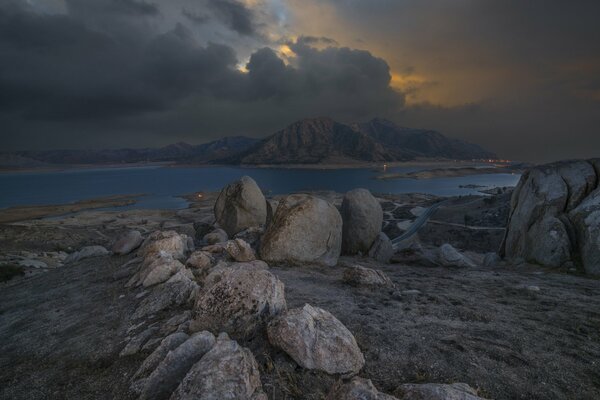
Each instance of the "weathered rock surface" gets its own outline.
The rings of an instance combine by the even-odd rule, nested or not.
[[[170,351],[175,349],[189,338],[189,336],[182,332],[176,332],[164,338],[159,345],[144,361],[136,372],[133,377],[134,380],[138,379],[145,378],[151,374]]]
[[[249,350],[240,346],[237,342],[230,340],[226,334],[221,334],[212,348],[191,369],[172,395],[170,400],[193,400],[197,399],[208,400],[267,400],[267,396],[263,392],[257,363]]]
[[[340,381],[336,383],[326,398],[326,400],[398,400],[396,397],[379,392],[375,387],[370,380],[358,377],[354,377],[351,381],[345,383]]]
[[[381,231],[377,236],[372,245],[369,251],[368,255],[379,262],[384,263],[389,263],[395,251],[394,250],[392,242],[386,234]]]
[[[355,265],[348,268],[344,271],[343,278],[344,282],[354,286],[389,287],[393,287],[394,285],[390,278],[381,271],[364,267],[359,265]]]
[[[332,374],[338,374],[357,373],[364,365],[365,359],[356,342],[354,337],[346,327],[330,313],[325,310],[307,305],[302,308],[293,309],[274,319],[269,325],[267,330],[270,343],[284,351],[301,366],[308,369],[317,369]]]
[[[170,254],[175,259],[180,260],[184,260],[186,255],[189,251],[193,251],[193,239],[184,234],[179,234],[174,231],[155,231],[146,238],[141,247],[138,254],[145,258],[164,253]]]
[[[210,245],[218,244],[219,243],[223,243],[227,241],[229,237],[226,231],[222,229],[218,228],[206,234],[202,239]]]
[[[143,318],[174,306],[181,305],[187,302],[198,286],[191,280],[183,280],[174,282],[166,282],[153,288],[149,295],[142,300],[131,318],[135,319]]]
[[[78,251],[70,254],[65,258],[65,263],[71,263],[79,261],[83,259],[94,257],[104,256],[110,254],[110,253],[105,247],[97,245],[87,246],[82,248]]]
[[[215,344],[215,337],[209,332],[204,331],[196,333],[190,337],[183,343],[173,350],[169,352],[145,381],[139,400],[154,400],[167,399],[180,383],[194,364],[200,360]]]
[[[194,308],[194,319],[190,327],[193,331],[204,330],[215,332],[223,331],[232,334],[243,336],[251,334],[268,319],[287,309],[284,293],[284,284],[265,268],[247,263],[240,263],[229,266],[215,267],[205,280],[205,286],[196,301]]]
[[[400,400],[480,400],[484,399],[478,396],[476,390],[464,383],[442,384],[426,383],[428,384],[406,384],[402,385],[396,390],[396,394]]]
[[[466,256],[462,254],[452,246],[447,243],[439,247],[439,260],[442,265],[448,267],[472,267],[476,265]]]
[[[511,212],[504,240],[500,250],[500,255],[514,262],[525,261],[551,267],[564,267],[572,264],[579,265],[589,274],[600,274],[600,227],[600,188],[598,187],[600,170],[600,159],[587,160],[564,161],[531,168],[523,174],[511,198]]]
[[[196,269],[200,270],[204,270],[209,268],[214,263],[214,259],[210,253],[205,251],[200,250],[192,253],[186,262],[186,266]]]
[[[228,254],[232,258],[236,261],[241,262],[247,262],[256,260],[256,253],[247,242],[241,239],[236,239],[228,241],[225,245],[225,249]]]
[[[215,219],[230,237],[247,228],[265,224],[267,212],[266,205],[266,200],[260,189],[254,180],[247,175],[236,181],[231,183],[223,188],[216,201],[214,208]]]
[[[269,262],[280,262],[293,264],[304,263],[312,263],[332,266],[336,264],[341,251],[342,219],[337,209],[332,205],[324,200],[308,195],[290,195],[281,200],[273,219],[267,228],[261,242],[260,252],[261,258]]]
[[[142,235],[139,231],[133,230],[126,233],[119,238],[113,245],[111,249],[114,254],[125,255],[130,253],[141,245],[143,240]]]
[[[340,211],[343,221],[342,250],[344,254],[354,254],[361,253],[366,254],[370,249],[377,236],[381,230],[383,221],[383,211],[378,201],[371,194],[367,189],[355,189],[346,193],[343,199]]]
[[[154,261],[144,268],[140,276],[141,285],[146,287],[158,284],[166,281],[179,272],[180,272],[186,269],[179,261],[174,259],[168,254],[161,257],[157,257]]]

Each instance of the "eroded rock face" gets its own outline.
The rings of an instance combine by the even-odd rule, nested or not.
[[[472,261],[466,256],[462,254],[452,246],[447,243],[439,247],[439,260],[442,266],[451,267],[472,267],[476,265]]]
[[[505,237],[500,250],[500,255],[515,263],[524,261],[550,267],[561,267],[573,264],[582,266],[585,271],[591,274],[600,274],[599,262],[600,258],[599,225],[600,217],[600,192],[598,187],[600,166],[600,159],[589,160],[565,161],[534,167],[523,174],[511,198],[511,212]]]
[[[330,313],[325,310],[307,305],[302,308],[293,309],[274,319],[269,325],[267,330],[269,340],[271,344],[282,349],[301,366],[308,369],[317,369],[332,374],[338,374],[357,373],[364,365],[365,359],[356,342],[354,337],[346,327]]]
[[[345,270],[343,276],[343,281],[353,286],[378,287],[394,287],[393,283],[382,271],[363,267],[358,265],[354,265]]]
[[[193,400],[197,399],[208,400],[267,400],[267,396],[263,392],[257,363],[249,350],[240,346],[237,342],[230,340],[226,334],[221,334],[212,348],[191,369],[172,395],[170,400]]]
[[[281,200],[272,221],[267,228],[261,242],[260,252],[261,258],[269,262],[278,262],[294,264],[311,263],[332,266],[336,264],[341,251],[342,219],[337,209],[327,201],[308,195],[291,195]]]
[[[225,230],[230,237],[243,230],[251,227],[265,224],[267,215],[266,200],[260,189],[254,180],[248,176],[244,176],[239,180],[231,183],[223,188],[216,201],[214,208],[214,212],[216,220],[221,227]]]
[[[341,382],[336,383],[335,385],[329,393],[326,400],[398,400],[396,397],[379,392],[375,387],[370,380],[358,377],[354,377],[351,381],[345,383]]]
[[[483,398],[479,397],[475,389],[464,383],[442,384],[426,383],[428,384],[406,384],[402,385],[396,390],[396,394],[400,400],[483,400]]]
[[[143,240],[142,236],[140,232],[136,230],[132,230],[123,235],[113,244],[112,249],[112,253],[120,255],[125,255],[130,253],[134,250],[140,246]]]
[[[342,250],[344,254],[355,254],[359,253],[366,254],[370,249],[377,236],[381,230],[383,221],[383,212],[379,203],[371,194],[367,189],[355,189],[346,193],[343,199],[341,209],[341,214],[343,221]]]
[[[247,263],[236,263],[231,265],[216,266],[206,278],[204,288],[196,300],[194,308],[194,319],[189,328],[194,331],[201,330],[208,330],[214,332],[225,332],[236,335],[243,336],[251,334],[268,319],[286,310],[286,303],[284,293],[284,284],[279,280],[264,267]]]

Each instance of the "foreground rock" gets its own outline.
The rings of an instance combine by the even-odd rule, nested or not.
[[[483,398],[477,396],[477,391],[465,383],[443,384],[437,384],[430,383],[426,384],[406,384],[402,385],[395,391],[400,400],[483,400]]]
[[[383,211],[378,201],[371,194],[367,189],[355,189],[346,193],[343,199],[341,209],[341,214],[343,221],[342,250],[344,254],[355,254],[359,253],[366,254],[370,249],[377,236],[381,230],[383,221]]]
[[[200,360],[215,344],[215,338],[210,332],[200,332],[193,335],[180,345],[173,350],[168,352],[156,368],[145,381],[139,400],[154,400],[167,399],[180,383],[194,364]]]
[[[156,231],[149,235],[142,245],[139,251],[139,256],[146,258],[161,254],[169,254],[175,259],[180,260],[184,260],[186,255],[189,251],[193,251],[194,247],[192,238],[184,234],[180,234],[174,231]]]
[[[364,365],[365,359],[356,342],[354,337],[346,327],[329,312],[306,304],[303,308],[294,309],[275,319],[270,323],[267,330],[270,343],[284,351],[301,366],[308,369],[316,369],[324,371],[330,374],[340,374],[357,373]]]
[[[205,330],[216,332],[222,331],[239,336],[251,335],[268,319],[278,314],[286,309],[283,283],[279,280],[265,268],[257,264],[239,263],[240,264],[218,266],[207,276],[203,290],[197,299],[194,308],[194,319],[190,327],[192,331]]]
[[[203,240],[210,245],[218,244],[219,243],[223,243],[227,241],[229,237],[226,231],[222,229],[215,229],[203,236]]]
[[[256,255],[254,251],[251,247],[247,242],[243,240],[238,238],[233,240],[228,241],[225,245],[225,250],[231,258],[238,262],[248,262],[256,260]]]
[[[515,263],[524,261],[550,267],[566,267],[574,264],[579,265],[589,274],[600,275],[600,188],[598,187],[600,166],[600,158],[587,161],[564,161],[536,167],[524,172],[512,196],[511,203],[511,211],[504,240],[499,254]]]
[[[476,265],[466,256],[462,254],[452,246],[446,243],[440,247],[439,252],[439,260],[442,266],[451,267],[472,267]]]
[[[395,252],[391,241],[388,236],[384,232],[380,232],[377,236],[370,249],[368,255],[372,258],[381,263],[389,263]]]
[[[134,319],[141,319],[157,313],[172,307],[179,306],[187,303],[192,300],[195,292],[197,288],[197,284],[188,279],[180,280],[168,281],[153,288],[150,292],[139,304],[132,317]]]
[[[216,201],[214,208],[214,212],[217,223],[225,230],[230,237],[243,230],[255,226],[264,225],[266,221],[267,211],[266,200],[260,189],[254,180],[248,176],[244,176],[239,180],[232,183],[223,188]]]
[[[175,349],[189,338],[189,336],[182,332],[176,332],[164,338],[156,349],[147,357],[133,376],[133,380],[143,379],[148,377],[156,368],[170,351]],[[142,390],[136,389],[134,383],[134,391],[138,392]]]
[[[142,235],[138,230],[132,230],[121,236],[113,245],[111,250],[114,254],[121,255],[125,255],[130,253],[141,245],[143,240]]]
[[[65,258],[65,263],[72,263],[88,258],[108,255],[111,253],[107,249],[102,246],[95,245],[93,246],[87,246],[82,248],[78,251],[70,254]]]
[[[343,277],[343,281],[348,284],[355,286],[378,287],[394,287],[393,283],[382,271],[363,267],[356,264],[355,266],[351,266],[344,271]]]
[[[261,258],[269,262],[286,262],[291,264],[312,263],[330,266],[334,266],[337,262],[341,251],[342,219],[337,209],[326,201],[309,195],[290,195],[280,201],[276,212],[272,221],[267,228],[261,242],[260,252]]]
[[[329,393],[326,400],[399,400],[395,397],[379,392],[375,387],[370,380],[358,377],[354,377],[352,380],[346,383],[338,382]]]
[[[226,334],[221,334],[213,348],[207,353],[194,365],[173,394],[170,400],[193,400],[197,399],[212,400],[238,399],[243,400],[267,400],[267,396],[263,392],[257,363],[249,350],[240,346],[237,342],[230,340]]]

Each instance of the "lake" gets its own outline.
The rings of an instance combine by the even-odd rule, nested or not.
[[[170,167],[147,166],[141,167],[79,169],[39,172],[10,172],[0,173],[0,208],[28,205],[61,204],[112,195],[146,193],[132,208],[151,208],[174,209],[187,207],[187,201],[177,196],[200,191],[217,191],[228,183],[244,175],[248,175],[255,179],[261,188],[268,194],[281,194],[309,190],[329,190],[344,192],[357,187],[367,188],[375,193],[427,193],[442,196],[464,195],[478,193],[476,189],[458,187],[462,185],[479,185],[490,187],[515,186],[519,178],[519,174],[486,174],[461,177],[415,180],[411,179],[379,180],[373,178],[382,172],[369,169],[297,169],[222,167]],[[423,169],[423,166],[389,168],[386,172],[407,172]]]

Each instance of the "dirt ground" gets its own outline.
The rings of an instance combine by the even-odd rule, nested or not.
[[[300,307],[306,303],[329,310],[353,333],[367,361],[360,375],[371,379],[379,389],[391,394],[403,382],[464,382],[478,389],[481,396],[496,399],[598,399],[600,393],[600,281],[580,276],[543,270],[532,266],[456,269],[377,264],[368,259],[343,257],[339,266],[331,268],[271,266],[271,271],[284,282],[288,307]],[[134,399],[128,389],[130,378],[149,352],[120,358],[140,289],[133,291],[124,287],[129,272],[121,266],[133,257],[103,256],[0,283],[0,399]],[[127,227],[151,230],[163,227],[189,233],[192,221],[210,217],[210,206],[215,197],[206,196],[204,202],[178,212],[88,212],[59,219],[23,222],[17,225],[0,225],[0,252],[53,250],[57,241],[67,249],[93,244],[106,244]],[[270,399],[322,399],[337,377],[301,369],[286,355],[270,347],[264,336],[244,338],[243,344],[251,349],[259,364],[263,386]],[[342,282],[343,264],[356,263],[383,270],[396,285],[396,289],[372,289],[351,287]],[[178,308],[147,322],[148,326],[181,312]],[[426,224],[433,231],[437,224]]]

